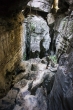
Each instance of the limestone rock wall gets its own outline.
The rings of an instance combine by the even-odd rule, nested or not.
[[[58,58],[64,53],[66,53],[69,46],[71,42],[71,40],[73,37],[73,17],[72,12],[69,16],[61,15],[58,16],[55,23],[54,28],[54,37],[56,41],[55,43],[56,45],[56,54]]]
[[[4,92],[10,87],[11,81],[12,80],[8,74],[9,73],[14,70],[15,66],[17,66],[19,63],[22,57],[22,47],[21,49],[22,44],[21,46],[22,40],[22,25],[23,15],[20,13],[15,16],[8,18],[4,17],[6,18],[1,17],[3,18],[0,18],[0,95],[4,93],[2,92]]]
[[[49,51],[48,53],[50,45],[51,39],[49,33],[49,26],[47,24],[46,20],[44,20],[41,16],[31,15],[33,16],[29,15],[26,19],[26,29],[25,27],[26,31],[26,49],[27,57],[30,58],[34,58],[38,57],[42,58],[43,57],[47,54],[49,53]]]
[[[69,55],[67,54],[62,55],[60,61],[59,60],[59,65],[56,76],[55,75],[55,79],[53,87],[49,97],[49,110],[73,110],[73,103],[72,105],[73,101],[73,53],[72,51]]]

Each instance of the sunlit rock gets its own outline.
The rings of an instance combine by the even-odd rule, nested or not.
[[[48,12],[52,11],[51,10],[51,8],[53,1],[54,0],[33,0],[31,1],[26,5],[33,8],[39,11]]]

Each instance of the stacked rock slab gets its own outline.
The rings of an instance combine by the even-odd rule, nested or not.
[[[55,23],[54,30],[55,34],[54,32],[54,37],[56,40],[55,44],[56,46],[56,54],[58,58],[64,53],[66,53],[67,50],[70,44],[70,42],[73,36],[73,17],[72,12],[69,16],[61,15],[58,16]]]

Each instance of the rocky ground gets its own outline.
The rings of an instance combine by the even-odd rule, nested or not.
[[[62,55],[60,60],[59,63],[59,67],[53,60],[48,57],[41,59],[38,58],[34,59],[29,59],[31,60],[21,62],[20,66],[20,70],[22,70],[16,77],[13,82],[14,84],[14,85],[11,89],[6,96],[1,99],[0,100],[0,110],[73,110],[73,103],[72,105],[73,99],[73,73],[72,75],[73,67],[73,53],[72,51],[69,55],[67,54]],[[22,72],[23,71],[25,72]]]
[[[20,69],[24,71],[24,72],[19,73],[16,77],[13,82],[14,84],[14,85],[5,97],[0,100],[0,110],[47,110],[47,98],[49,97],[47,97],[50,92],[52,88],[56,72],[57,72],[57,67],[58,65],[49,57],[45,57],[42,59],[38,58],[34,59],[29,59],[31,60],[21,62],[20,67]]]

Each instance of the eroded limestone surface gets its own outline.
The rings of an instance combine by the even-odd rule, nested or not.
[[[11,84],[12,78],[12,74],[11,72],[17,68],[17,66],[20,62],[22,58],[22,46],[21,48],[22,44],[21,46],[22,40],[22,30],[23,32],[22,26],[22,22],[24,18],[22,14],[23,13],[20,13],[14,16],[15,17],[0,18],[0,97],[2,94],[6,94],[5,93],[9,88]]]
[[[24,72],[20,72],[16,77],[14,80],[14,85],[5,97],[0,100],[0,110],[23,110],[21,109],[26,110],[47,110],[47,94],[49,94],[52,88],[54,80],[54,76],[55,76],[57,69],[58,64],[57,66],[57,64],[53,64],[53,67],[52,64],[53,63],[49,57],[47,59],[49,60],[46,60],[46,58],[40,59],[39,58],[33,59],[28,60],[30,61],[25,61],[21,62],[20,66],[20,70],[24,70]],[[50,59],[49,65],[47,67],[47,64]]]

